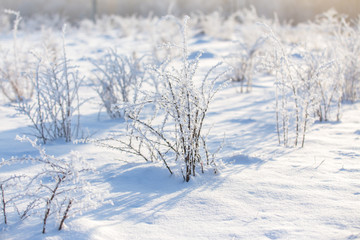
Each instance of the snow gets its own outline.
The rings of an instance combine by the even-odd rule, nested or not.
[[[0,239],[44,239],[48,240],[83,239],[101,240],[108,239],[299,239],[360,239],[360,104],[344,104],[341,122],[315,123],[307,134],[305,148],[286,148],[279,146],[276,132],[274,84],[273,76],[257,75],[251,93],[239,94],[240,85],[230,83],[216,95],[208,114],[207,126],[212,127],[209,137],[210,148],[215,149],[224,141],[224,146],[218,155],[219,174],[208,172],[191,179],[190,183],[185,183],[180,174],[170,175],[161,163],[145,163],[140,159],[130,158],[117,151],[102,148],[89,144],[79,144],[65,143],[60,140],[45,145],[47,153],[65,157],[72,150],[77,151],[97,169],[98,173],[90,182],[109,191],[105,199],[112,200],[113,204],[104,203],[101,207],[65,220],[65,230],[58,231],[55,225],[49,224],[47,234],[41,234],[41,221],[26,220],[22,222],[13,222],[7,226],[0,224]],[[131,54],[133,50],[144,51],[148,48],[145,37],[133,37],[119,38],[116,32],[88,34],[84,32],[71,31],[66,37],[68,55],[84,70],[87,77],[91,76],[91,65],[85,59],[96,57],[109,47],[121,47],[121,51]],[[13,107],[3,101],[0,107],[0,157],[7,159],[13,156],[37,154],[30,144],[14,140],[16,136],[31,133],[30,122],[23,116],[17,115]],[[110,120],[104,111],[98,113],[100,102],[90,82],[81,88],[80,96],[87,100],[81,109],[82,127],[93,137],[102,137],[124,125],[123,120]],[[209,53],[201,60],[201,69],[212,66],[229,51],[230,41],[223,41],[212,38],[200,39],[195,37],[190,40],[194,52],[204,50]],[[10,172],[32,171],[32,167],[26,165],[0,168],[0,177]],[[41,38],[41,34],[36,31],[31,37],[31,42]],[[10,45],[11,38],[0,35],[1,39]]]

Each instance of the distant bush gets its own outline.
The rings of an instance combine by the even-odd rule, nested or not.
[[[34,87],[31,81],[28,80],[27,75],[29,74],[28,69],[32,64],[30,58],[30,54],[21,49],[21,45],[18,40],[17,35],[19,24],[22,19],[19,12],[8,10],[4,11],[10,15],[14,16],[13,31],[13,35],[12,48],[8,50],[0,49],[0,53],[3,60],[0,63],[0,90],[5,97],[11,102],[24,101],[30,99],[33,93]]]
[[[117,107],[117,106],[123,103],[135,103],[138,97],[139,91],[145,79],[145,70],[141,56],[139,59],[135,54],[130,57],[118,54],[115,50],[111,49],[104,57],[98,60],[93,60],[92,63],[96,67],[96,71],[94,71],[96,88],[97,93],[101,99],[103,104],[109,117],[113,119],[123,117],[122,110]]]
[[[240,90],[242,94],[244,91],[244,84],[246,84],[246,92],[251,92],[252,88],[253,80],[253,76],[255,72],[256,65],[258,64],[259,54],[260,49],[262,48],[266,40],[267,39],[263,37],[259,37],[255,42],[249,45],[241,40],[236,42],[236,48],[234,52],[229,55],[225,57],[226,62],[232,67],[232,71],[229,77],[233,82],[237,82],[241,84],[241,88]]]
[[[236,23],[234,14],[226,17],[220,12],[216,11],[210,14],[194,14],[194,16],[196,16],[198,20],[199,29],[205,34],[216,39],[227,40],[232,40],[232,39],[234,35]]]

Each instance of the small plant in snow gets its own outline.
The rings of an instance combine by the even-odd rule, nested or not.
[[[247,86],[246,88],[246,92],[251,92],[253,79],[254,70],[256,63],[259,51],[267,39],[263,38],[263,37],[259,37],[253,44],[249,45],[241,41],[237,42],[237,47],[236,52],[227,56],[226,60],[233,70],[229,78],[234,82],[238,82],[242,85],[240,90],[243,94],[243,88],[245,81]]]
[[[318,38],[317,42],[312,39],[311,40],[316,43],[320,43],[332,49],[336,55],[338,60],[338,64],[341,68],[343,82],[342,89],[342,101],[356,102],[359,98],[360,90],[360,62],[359,58],[360,50],[360,18],[351,22],[346,15],[339,14],[333,9],[328,11],[317,16],[314,22],[308,22],[308,30],[314,32]],[[312,36],[315,34],[308,34]]]
[[[142,62],[143,58],[138,58],[135,53],[130,57],[118,54],[115,50],[111,49],[103,58],[97,61],[92,61],[93,65],[97,68],[95,73],[96,77],[97,92],[100,97],[109,117],[113,119],[122,117],[122,109],[115,107],[123,103],[134,103],[137,99],[139,90],[144,81],[145,75],[144,67]]]
[[[2,210],[6,224],[7,217],[10,213],[8,206],[11,204],[16,207],[12,207],[12,215],[17,212],[22,220],[28,217],[40,217],[42,224],[42,233],[45,233],[48,224],[50,220],[56,222],[59,230],[63,229],[65,220],[75,215],[97,207],[103,203],[105,191],[91,185],[86,179],[94,170],[78,153],[72,152],[68,157],[58,158],[47,154],[43,148],[37,144],[37,140],[32,140],[27,137],[18,137],[18,140],[28,142],[39,152],[39,156],[35,157],[31,156],[25,156],[20,158],[14,157],[8,160],[3,160],[0,166],[24,163],[30,163],[36,165],[36,170],[31,175],[15,176],[10,177],[0,182],[0,188],[2,195]]]
[[[150,38],[152,43],[153,57],[161,62],[167,61],[168,59],[179,58],[182,54],[181,49],[172,47],[169,47],[172,43],[181,41],[181,38],[178,33],[177,25],[172,20],[165,18],[161,18],[155,25],[155,27],[151,28],[150,34]]]
[[[78,91],[83,80],[76,66],[71,65],[67,57],[65,47],[65,29],[64,27],[63,40],[62,56],[58,58],[51,56],[49,60],[42,57],[37,57],[38,61],[34,74],[28,77],[33,81],[35,97],[32,101],[26,101],[19,102],[17,110],[21,113],[26,115],[31,121],[35,130],[34,135],[45,143],[49,140],[54,140],[60,138],[64,138],[66,142],[70,142],[73,136],[77,136],[80,125],[80,105]]]
[[[25,182],[29,178],[25,175],[14,175],[9,177],[3,178],[0,179],[0,209],[2,213],[3,221],[4,224],[8,224],[8,213],[12,211],[16,211],[21,215],[21,219],[24,219],[27,215],[27,211],[23,211],[21,214],[16,204],[16,202],[20,200],[20,199],[24,197],[24,194],[22,190],[24,180]],[[27,208],[27,209],[31,208],[30,204]]]
[[[27,69],[31,63],[27,54],[21,51],[17,37],[18,29],[20,22],[22,19],[19,13],[11,10],[6,10],[5,13],[9,14],[14,16],[15,18],[13,25],[13,45],[11,50],[6,51],[2,50],[1,54],[2,60],[0,63],[0,89],[2,93],[6,98],[12,102],[28,100],[32,96],[33,92],[33,86],[31,81],[26,78]]]
[[[191,176],[195,176],[198,171],[203,172],[207,166],[211,166],[216,170],[214,155],[208,150],[205,126],[205,122],[210,103],[219,89],[218,80],[224,73],[211,77],[212,73],[215,72],[219,64],[211,68],[201,80],[196,80],[199,61],[201,53],[193,60],[188,59],[189,54],[187,40],[187,25],[188,17],[185,17],[184,24],[178,22],[183,37],[181,49],[182,55],[180,62],[174,61],[169,64],[167,64],[165,68],[153,69],[162,85],[157,93],[147,94],[135,104],[131,104],[127,105],[126,116],[128,123],[128,127],[122,134],[95,141],[99,145],[115,149],[141,157],[146,161],[162,161],[172,175],[173,172],[172,167],[174,163],[180,165],[183,177],[186,182],[190,181]],[[150,110],[154,113],[151,117],[147,117]]]
[[[340,121],[341,115],[341,103],[343,95],[343,91],[342,87],[344,84],[344,79],[343,70],[340,63],[339,64],[339,59],[333,59],[333,54],[330,50],[326,49],[318,53],[308,54],[311,57],[307,57],[305,60],[308,66],[310,73],[306,75],[314,79],[316,85],[315,90],[317,93],[318,98],[317,107],[315,104],[314,108],[315,114],[320,122],[324,121],[328,121],[332,119],[331,115],[334,109],[336,110],[336,121]]]
[[[234,14],[227,17],[224,17],[222,13],[217,11],[207,15],[203,14],[197,14],[199,19],[198,18],[198,23],[200,27],[201,30],[208,36],[224,40],[231,40],[233,36],[236,23]]]
[[[354,22],[352,26],[348,21],[343,20],[342,23],[343,27],[343,31],[337,34],[338,45],[337,48],[339,52],[339,56],[342,58],[341,65],[343,69],[344,78],[343,93],[342,97],[344,101],[356,102],[360,97],[360,61],[359,57],[360,53],[360,17]]]
[[[276,115],[277,129],[279,144],[282,142],[285,146],[291,145],[290,142],[289,132],[295,134],[294,146],[298,146],[301,141],[302,148],[304,145],[306,132],[309,126],[309,122],[318,117],[319,121],[329,121],[330,109],[334,107],[337,109],[337,121],[340,117],[341,97],[342,73],[337,61],[332,59],[332,54],[326,49],[315,51],[310,51],[303,47],[299,46],[289,46],[282,44],[271,30],[270,38],[274,41],[275,50],[266,61],[270,63],[270,68],[275,69],[276,103]]]

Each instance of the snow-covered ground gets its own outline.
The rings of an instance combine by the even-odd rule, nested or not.
[[[95,167],[99,173],[89,182],[109,191],[104,198],[113,202],[66,220],[64,230],[58,231],[56,225],[49,225],[46,234],[41,234],[41,220],[27,219],[22,222],[12,222],[7,226],[0,224],[0,239],[46,239],[50,240],[83,239],[234,239],[360,239],[360,103],[343,105],[341,122],[315,123],[306,135],[305,148],[286,148],[279,145],[276,132],[274,78],[260,73],[254,81],[252,93],[240,93],[238,83],[230,83],[219,92],[210,106],[207,124],[212,127],[209,137],[210,148],[215,149],[224,141],[224,146],[217,156],[219,172],[215,174],[199,174],[188,183],[184,182],[180,174],[171,175],[160,163],[147,163],[135,158],[124,158],[121,153],[89,144],[64,143],[60,140],[45,145],[46,151],[57,156],[67,155],[72,150],[77,151]],[[116,32],[82,32],[72,31],[66,36],[68,56],[78,64],[87,76],[91,76],[91,66],[86,58],[95,58],[109,47],[118,47],[119,51],[130,54],[134,51],[143,52],[150,50],[149,41],[141,37],[119,37]],[[36,153],[29,143],[16,141],[15,136],[31,133],[30,122],[26,117],[18,115],[13,107],[3,101],[0,107],[0,157],[7,159],[13,156],[31,155]],[[90,136],[101,137],[115,129],[122,128],[125,123],[121,120],[110,120],[104,111],[99,115],[99,100],[90,82],[81,88],[80,97],[87,100],[81,109],[83,127]],[[190,40],[190,46],[195,50],[204,50],[210,53],[201,62],[201,68],[210,67],[230,51],[231,41],[223,41],[204,36],[193,36]],[[0,170],[0,176],[11,172],[32,171],[25,165],[14,168],[6,167]],[[36,32],[27,36],[29,42],[41,41],[41,34]],[[10,34],[0,35],[3,46],[11,46]]]

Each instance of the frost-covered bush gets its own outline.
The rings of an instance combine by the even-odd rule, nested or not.
[[[231,49],[231,53],[227,56],[225,56],[226,62],[232,66],[233,70],[229,76],[232,81],[241,83],[241,87],[240,91],[244,92],[244,84],[248,85],[245,91],[250,92],[252,88],[252,83],[255,73],[262,71],[271,72],[271,69],[266,69],[261,67],[262,63],[261,59],[266,55],[267,51],[271,51],[272,47],[267,40],[267,36],[264,33],[264,25],[270,26],[279,36],[279,34],[283,35],[283,29],[287,27],[286,23],[280,24],[277,18],[271,19],[259,16],[255,8],[253,7],[240,9],[233,14],[233,16],[237,23],[236,29],[234,29],[235,47]],[[283,36],[281,40],[289,38],[287,36]]]
[[[57,224],[59,230],[63,229],[65,220],[73,216],[97,207],[104,203],[106,191],[90,184],[87,179],[96,171],[78,153],[72,152],[66,157],[60,158],[47,154],[44,148],[39,145],[36,140],[32,140],[27,137],[18,137],[18,140],[28,142],[38,151],[39,155],[35,156],[13,157],[7,160],[2,160],[0,167],[7,166],[12,166],[25,163],[36,166],[33,171],[25,174],[10,176],[0,179],[1,200],[2,204],[1,209],[5,224],[9,223],[9,218],[15,221],[17,217],[23,220],[26,218],[31,218],[31,220],[42,222],[42,233],[45,233],[49,222],[53,222]]]
[[[165,68],[153,69],[161,85],[159,92],[148,93],[135,104],[127,104],[126,116],[128,123],[127,129],[105,139],[95,140],[97,144],[122,151],[142,158],[146,161],[162,161],[172,175],[174,165],[178,165],[185,181],[189,181],[191,176],[195,176],[197,172],[204,172],[206,167],[211,166],[216,171],[214,155],[210,153],[207,144],[205,122],[210,103],[220,87],[218,81],[222,74],[215,74],[220,64],[211,68],[202,78],[197,74],[201,53],[194,59],[190,61],[187,39],[187,22],[189,18],[185,17],[184,24],[178,23],[183,37],[181,48],[183,56],[179,59],[173,59]]]
[[[89,19],[85,19],[79,22],[79,28],[82,30],[90,31],[88,30],[94,30],[97,32],[101,32],[106,33],[112,31],[117,31],[119,36],[129,36],[126,34],[128,34],[135,31],[136,23],[136,19],[133,18],[133,21],[129,20],[126,20],[126,18],[118,15],[103,15],[96,18],[96,22],[90,21]],[[123,31],[123,24],[126,24],[121,22],[124,20],[128,23],[128,25],[130,21],[132,24],[132,29],[126,29],[124,33]],[[125,32],[128,31],[130,32]]]
[[[45,143],[49,140],[54,140],[60,138],[64,138],[66,142],[70,142],[73,136],[77,136],[80,125],[80,105],[78,92],[84,77],[80,76],[77,66],[71,64],[66,54],[65,45],[65,39],[63,36],[62,56],[58,58],[51,54],[47,56],[37,56],[38,61],[35,69],[32,75],[28,76],[33,83],[34,87],[35,97],[30,101],[19,102],[17,110],[21,113],[26,115],[32,122],[34,130],[34,135]]]
[[[58,13],[53,13],[55,14],[37,14],[30,17],[32,18],[26,18],[24,19],[22,27],[24,31],[29,32],[38,31],[44,29],[48,29],[57,30],[61,31],[62,27],[66,24],[67,25],[69,25],[66,17]]]
[[[246,83],[246,92],[251,92],[253,79],[253,75],[255,70],[255,67],[258,61],[258,55],[261,48],[265,42],[267,38],[259,37],[255,42],[250,45],[240,40],[236,42],[236,47],[235,52],[225,57],[227,62],[232,68],[231,76],[229,75],[230,79],[234,82],[238,82],[242,85],[240,90],[242,94],[243,92],[244,83]]]
[[[344,79],[343,70],[341,67],[340,60],[336,58],[330,50],[326,49],[320,52],[308,53],[307,59],[304,59],[307,64],[308,69],[305,76],[309,78],[314,79],[316,85],[315,89],[317,93],[318,99],[317,105],[314,110],[317,118],[320,122],[333,120],[340,121],[341,115],[341,103],[343,95],[343,91],[342,87],[344,84]],[[335,110],[335,117],[332,116]]]
[[[231,40],[233,37],[236,25],[235,17],[234,15],[230,15],[226,17],[220,12],[216,11],[210,14],[203,14],[199,13],[195,15],[198,19],[198,23],[200,30],[208,36],[218,39],[225,40]]]
[[[234,14],[234,15],[236,19],[240,24],[245,25],[247,26],[256,24],[259,22],[270,24],[270,19],[268,19],[264,17],[259,16],[255,7],[253,5],[248,8],[246,8],[238,9]]]
[[[4,33],[9,31],[11,28],[11,22],[8,14],[2,13],[0,13],[0,32]]]
[[[146,36],[152,32],[159,18],[153,16],[150,13],[147,17],[143,17],[136,15],[127,16],[115,15],[105,15],[97,16],[95,22],[88,19],[81,20],[78,24],[80,30],[85,31],[89,33],[111,33],[115,34],[120,37],[125,37],[140,38]]]
[[[1,192],[0,200],[1,204],[0,205],[1,214],[3,218],[3,222],[6,226],[8,223],[9,214],[13,212],[17,211],[21,219],[25,219],[28,213],[26,210],[32,208],[33,204],[29,204],[24,210],[20,211],[16,204],[22,197],[23,199],[25,195],[22,188],[24,180],[28,180],[28,177],[25,175],[14,175],[4,178],[0,178],[0,194]]]
[[[329,121],[333,109],[336,109],[336,120],[340,120],[341,94],[341,87],[343,83],[343,75],[338,60],[332,51],[328,49],[308,49],[302,45],[291,46],[283,44],[278,38],[272,30],[269,36],[273,40],[274,50],[265,60],[269,65],[269,67],[275,71],[276,119],[279,144],[282,142],[285,146],[292,146],[290,137],[294,138],[294,146],[298,146],[301,141],[301,146],[304,146],[306,132],[309,127],[309,123],[317,119],[320,121]]]
[[[141,17],[134,15],[133,15],[129,17],[123,17],[117,16],[117,18],[119,18],[118,22],[119,22],[123,38],[124,37],[130,37],[128,36],[136,37],[141,34],[148,33],[154,26],[157,19],[150,15],[147,17]]]
[[[315,21],[304,24],[311,33],[308,38],[312,37],[311,41],[315,48],[319,49],[324,46],[333,49],[335,55],[338,60],[344,79],[342,87],[342,100],[347,101],[354,102],[359,99],[360,89],[360,62],[359,58],[360,50],[360,27],[359,18],[355,20],[351,20],[345,15],[339,14],[333,9],[316,16]]]
[[[359,60],[360,52],[360,16],[356,22],[350,23],[344,20],[343,22],[343,31],[337,35],[339,55],[340,55],[344,75],[343,96],[343,101],[349,101],[354,102],[360,99],[360,58]]]
[[[98,60],[92,62],[96,69],[94,73],[96,77],[96,90],[102,101],[103,106],[106,110],[109,117],[113,119],[122,117],[122,109],[116,107],[123,103],[135,103],[137,99],[139,91],[145,79],[145,69],[143,65],[143,57],[138,58],[135,53],[131,56],[121,55],[111,48],[105,56]]]
[[[11,10],[6,10],[5,13],[14,16],[13,31],[13,40],[12,42],[13,46],[9,49],[4,49],[0,48],[0,54],[2,59],[0,62],[0,90],[5,97],[12,102],[28,100],[32,96],[33,92],[33,87],[32,82],[27,79],[28,69],[31,65],[29,54],[22,50],[21,45],[17,37],[19,24],[22,19],[19,13]]]
[[[168,61],[168,59],[172,59],[181,57],[182,55],[181,49],[178,47],[172,47],[175,42],[182,42],[181,37],[178,33],[178,28],[175,22],[165,17],[156,22],[155,27],[151,29],[149,37],[150,37],[152,45],[153,55],[156,59],[162,62]],[[192,33],[188,33],[189,35]]]
[[[38,55],[42,54],[41,55],[42,58],[49,63],[55,63],[58,61],[62,61],[59,59],[63,58],[63,52],[62,39],[58,37],[58,36],[54,31],[52,28],[42,28],[41,31],[41,47],[39,47],[43,50],[36,54]]]

